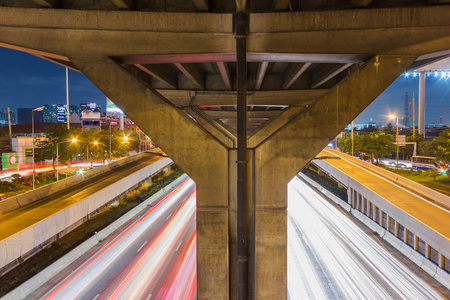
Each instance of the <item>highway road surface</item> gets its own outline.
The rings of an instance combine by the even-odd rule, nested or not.
[[[406,267],[350,220],[297,177],[291,181],[288,187],[288,197],[289,201],[288,216],[288,291],[289,299],[418,299],[446,299],[443,295],[438,293],[427,283]]]
[[[75,203],[108,186],[125,177],[130,175],[147,166],[152,164],[161,159],[159,156],[149,156],[119,167],[92,178],[92,179],[76,185],[44,198],[28,206],[22,207],[8,213],[0,215],[0,241],[30,226],[55,213]]]
[[[74,266],[64,272],[40,290],[31,295],[29,299],[145,299],[196,299],[196,241],[195,218],[196,197],[195,184],[192,180],[187,179],[174,190],[149,209],[141,216],[133,220],[109,239],[101,244]]]
[[[348,160],[345,155],[338,151],[329,149],[325,149],[317,156],[341,157],[341,159],[327,159],[326,162],[360,183],[404,212],[412,216],[417,220],[426,225],[445,237],[450,239],[450,210],[444,207],[438,205],[403,187],[398,184],[383,177],[363,167],[356,163],[359,159]]]

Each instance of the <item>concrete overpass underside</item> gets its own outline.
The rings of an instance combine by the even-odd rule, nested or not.
[[[197,221],[198,299],[236,299],[238,294],[237,223],[237,122],[236,46],[233,15],[236,9],[234,1],[199,0],[169,1],[112,0],[104,1],[61,1],[57,0],[1,1],[0,14],[0,46],[27,52],[83,73],[116,104],[182,168],[196,181],[198,190]],[[402,1],[396,7],[389,1],[305,1],[262,0],[247,3],[248,24],[246,64],[248,122],[247,127],[247,183],[249,278],[249,298],[264,299],[287,299],[287,184],[314,156],[403,72],[423,60],[435,59],[450,54],[450,8],[445,1]]]

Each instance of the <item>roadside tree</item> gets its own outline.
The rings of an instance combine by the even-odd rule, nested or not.
[[[450,129],[447,129],[443,131],[431,142],[431,145],[434,150],[434,155],[435,155],[437,159],[441,160],[447,163],[450,162]]]

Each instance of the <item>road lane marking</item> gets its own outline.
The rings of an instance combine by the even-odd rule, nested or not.
[[[182,244],[182,241],[181,241],[175,251],[176,252],[177,252]]]
[[[146,299],[146,300],[150,300],[152,296],[152,294],[149,294],[147,298]]]
[[[173,215],[171,214],[165,219],[167,220]]]
[[[100,295],[101,294],[97,294],[93,299],[94,300],[96,300]]]
[[[145,241],[137,251],[138,252],[149,242],[147,241]]]

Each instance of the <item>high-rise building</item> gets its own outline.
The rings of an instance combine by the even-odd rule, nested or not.
[[[46,104],[44,105],[43,116],[43,121],[49,123],[54,123],[58,122],[58,105],[54,104]]]
[[[18,118],[18,122],[16,123],[21,123],[32,122],[32,108],[18,108],[17,111]],[[43,111],[35,111],[34,114],[34,121],[35,123],[39,123],[43,122]]]
[[[57,122],[62,123],[66,123],[67,121],[67,105],[65,104],[63,105],[58,105],[57,108]],[[72,113],[77,111],[77,106],[75,105],[70,105],[69,108],[69,114],[71,115]]]

